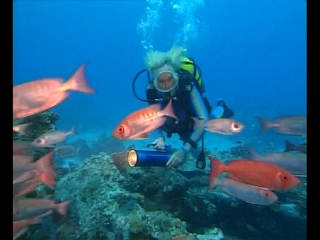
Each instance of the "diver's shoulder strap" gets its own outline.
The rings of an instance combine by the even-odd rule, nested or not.
[[[154,86],[153,83],[149,83],[146,88],[146,97],[149,104],[154,104],[157,102],[154,100],[158,98],[158,94],[157,91]]]
[[[189,71],[182,69],[180,69],[179,72],[179,90],[183,91],[187,91],[189,92],[191,91],[193,86],[195,86],[198,90],[200,94],[201,95],[202,95],[204,91],[203,90],[199,83],[193,75]]]
[[[179,78],[178,87],[179,91],[185,91],[190,92],[192,89],[192,83],[194,78],[193,75],[186,70],[182,69],[179,69],[178,74],[179,74]]]

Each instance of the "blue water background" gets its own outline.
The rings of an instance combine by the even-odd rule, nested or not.
[[[49,77],[62,77],[66,79],[83,63],[88,62],[86,73],[89,83],[97,92],[93,95],[72,92],[70,98],[52,110],[61,115],[57,126],[62,129],[69,129],[73,126],[77,126],[80,132],[92,129],[103,129],[110,132],[120,120],[133,111],[146,105],[137,100],[132,93],[132,81],[136,73],[144,68],[143,59],[145,51],[141,43],[145,39],[136,29],[146,13],[147,2],[142,0],[134,1],[30,1],[15,0],[13,4],[13,84],[17,85],[28,81]],[[223,98],[236,113],[235,117],[247,126],[242,134],[252,145],[256,144],[260,126],[254,116],[262,116],[271,119],[278,116],[297,114],[306,114],[306,1],[302,0],[259,1],[255,0],[240,1],[236,0],[207,0],[191,15],[199,21],[196,35],[189,34],[187,42],[188,55],[194,58],[200,67],[207,90],[206,94],[213,106],[219,97]],[[164,6],[158,10],[161,21],[150,37],[155,49],[168,50],[176,39],[176,33],[182,26],[174,21],[170,1],[161,1]],[[270,132],[260,136],[258,140],[266,142],[273,138],[279,145],[287,137],[277,136]],[[147,81],[144,76],[137,83],[138,93],[142,98]],[[187,21],[191,13],[186,13],[179,16]],[[293,138],[297,143],[301,139]]]

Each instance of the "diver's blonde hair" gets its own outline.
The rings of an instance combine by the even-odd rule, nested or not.
[[[181,66],[183,58],[185,57],[186,50],[184,47],[173,45],[171,49],[167,52],[153,51],[148,52],[145,57],[145,64],[148,71],[153,73],[154,71],[155,70],[161,67],[165,64],[171,65],[176,71],[180,66]]]

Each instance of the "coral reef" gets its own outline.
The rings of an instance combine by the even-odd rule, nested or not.
[[[187,226],[186,222],[182,221],[171,212],[164,210],[166,209],[171,211],[182,202],[186,201],[184,197],[188,188],[187,179],[174,171],[167,172],[165,181],[161,181],[159,174],[163,176],[165,169],[152,168],[150,169],[130,168],[125,174],[118,171],[110,156],[101,152],[100,154],[84,160],[82,167],[72,169],[68,173],[62,172],[58,178],[57,187],[54,194],[57,199],[72,199],[69,210],[69,220],[66,227],[54,227],[59,229],[59,233],[54,233],[55,236],[59,235],[59,239],[142,239],[150,239],[169,240],[179,236],[183,239],[195,239],[196,235],[190,234],[187,230]],[[30,239],[43,239],[44,226],[40,226]],[[165,207],[157,206],[159,202],[157,199],[172,199],[172,201],[168,201]],[[52,230],[46,230],[46,232],[52,232]],[[147,182],[153,184],[144,184]]]
[[[31,141],[35,139],[44,133],[56,130],[56,126],[55,123],[59,118],[58,114],[52,112],[46,111],[25,118],[21,120],[19,120],[19,124],[30,123],[31,123],[29,127],[28,125],[27,131],[25,135],[21,135],[17,133],[13,132],[13,139],[16,140],[27,141]]]
[[[250,147],[245,144],[241,144],[235,147],[233,147],[230,149],[230,153],[235,157],[239,157],[244,159],[248,159],[250,155]]]
[[[26,134],[23,135],[15,132],[13,132],[13,140],[16,141],[28,141],[28,142],[32,141],[44,133],[56,130],[56,122],[59,118],[58,114],[52,112],[46,111],[40,113],[21,119],[22,120],[19,119],[16,124],[21,124],[30,123],[30,124],[27,129]],[[28,152],[31,154],[37,159],[41,157],[49,151],[45,149],[37,149],[33,148]]]
[[[85,159],[82,164],[67,171],[57,171],[57,187],[54,193],[55,199],[71,199],[68,222],[58,221],[54,224],[50,223],[39,226],[29,239],[33,240],[48,239],[87,239],[143,240],[148,239],[170,240],[189,239],[223,240],[223,235],[221,231],[229,235],[247,239],[259,239],[263,240],[282,239],[300,240],[305,238],[305,208],[299,208],[300,212],[288,216],[282,213],[292,206],[281,206],[277,209],[263,206],[258,206],[236,200],[217,191],[207,191],[209,176],[205,171],[196,170],[188,172],[157,167],[135,168],[127,167],[121,162],[126,171],[119,171],[119,166],[116,165],[114,156],[124,158],[126,152],[114,153],[113,157],[103,152]],[[279,195],[281,202],[287,202],[292,204],[305,203],[304,184],[300,190],[293,190]],[[231,153],[227,151],[219,154],[227,159]],[[293,236],[292,228],[298,229]]]
[[[102,134],[95,142],[92,147],[92,151],[95,153],[104,152],[108,154],[112,154],[118,152],[120,152],[126,150],[126,149],[122,141],[116,139],[111,136],[107,136],[106,134]]]

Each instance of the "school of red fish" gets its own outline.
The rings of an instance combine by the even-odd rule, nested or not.
[[[76,134],[74,127],[69,132],[57,131],[46,133],[31,142],[23,142],[13,141],[13,239],[16,239],[25,233],[30,225],[38,224],[42,223],[43,218],[53,213],[57,213],[67,218],[67,213],[69,201],[57,202],[47,199],[40,199],[26,198],[25,195],[36,189],[40,182],[53,189],[55,188],[55,177],[56,175],[53,160],[54,154],[62,154],[69,155],[78,151],[69,146],[62,146],[55,148],[56,144],[64,141],[69,135]],[[69,95],[69,91],[76,91],[86,93],[94,93],[94,90],[89,86],[85,76],[85,63],[79,67],[79,68],[70,78],[67,82],[63,82],[63,78],[48,78],[37,80],[19,85],[13,87],[13,120],[24,118],[50,109],[64,101]],[[35,159],[29,154],[29,150],[35,147],[39,148],[43,147],[53,149],[39,159]],[[31,123],[27,123],[13,126],[13,131],[24,134]]]
[[[250,149],[250,159],[237,159],[229,160],[227,164],[222,162],[213,156],[208,156],[210,163],[210,178],[209,189],[217,187],[223,192],[228,195],[246,202],[259,205],[270,205],[278,201],[278,196],[272,191],[282,191],[295,188],[302,182],[298,177],[306,177],[307,173],[306,168],[307,164],[306,149],[306,144],[296,145],[286,141],[286,148],[285,152],[270,153],[263,156],[259,155],[255,150]],[[162,110],[159,104],[154,104],[131,113],[120,122],[113,131],[112,135],[116,138],[121,140],[146,139],[149,133],[163,125],[167,116],[176,119],[172,106],[172,101],[170,100],[166,107]],[[301,136],[302,137],[306,136],[306,116],[285,116],[272,121],[261,117],[257,117],[261,127],[261,134],[272,128],[275,133],[283,135]],[[212,119],[205,122],[194,117],[194,128],[201,128],[205,131],[218,134],[229,135],[237,134],[243,131],[245,125],[233,119]],[[226,177],[218,178],[222,173],[227,173]],[[294,153],[290,151],[300,151]]]

